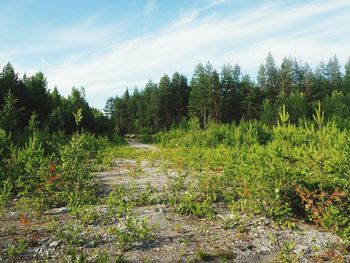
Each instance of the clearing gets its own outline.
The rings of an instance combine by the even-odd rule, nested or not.
[[[102,204],[72,215],[64,208],[49,211],[37,219],[31,221],[29,215],[24,216],[15,211],[4,215],[0,230],[0,238],[3,242],[0,246],[0,262],[30,262],[34,260],[56,262],[68,253],[68,261],[72,261],[82,255],[87,262],[109,262],[113,257],[125,262],[278,262],[289,262],[294,260],[299,262],[350,261],[341,252],[341,240],[334,234],[322,231],[316,227],[295,222],[288,228],[278,226],[266,217],[252,218],[244,215],[236,216],[227,206],[216,204],[214,215],[210,219],[180,214],[166,200],[176,181],[186,171],[175,171],[157,161],[139,160],[124,158],[114,158],[109,169],[94,173],[104,186],[101,199],[116,189],[124,189],[125,204],[130,200],[138,200],[131,210],[137,221],[146,217],[150,232],[147,238],[136,241],[131,241],[121,249],[120,245],[121,239],[114,236],[124,236],[123,232],[112,232],[117,228],[123,228],[128,216],[103,220],[108,212],[108,205]],[[16,239],[31,240],[30,247],[23,252],[19,246],[13,248],[14,257],[8,258],[8,243]],[[129,146],[139,151],[160,151],[157,147],[140,143],[134,139],[127,139]],[[139,232],[148,232],[139,226]]]

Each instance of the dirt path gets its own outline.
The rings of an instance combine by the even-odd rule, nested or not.
[[[148,144],[144,144],[134,139],[130,138],[129,138],[127,139],[126,140],[130,147],[134,148],[147,149],[155,151],[157,151],[160,149],[156,147]]]

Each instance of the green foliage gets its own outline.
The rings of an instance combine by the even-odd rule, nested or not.
[[[58,167],[59,175],[57,182],[62,190],[61,195],[63,199],[67,199],[69,204],[74,207],[95,202],[96,189],[93,183],[91,172],[92,172],[92,166],[89,160],[89,153],[87,149],[89,145],[87,139],[88,137],[84,134],[74,134],[72,137],[68,145],[63,146],[60,151],[61,163]]]
[[[76,113],[73,113],[73,114],[75,118],[75,122],[78,129],[79,127],[83,117],[82,112],[82,108],[79,108]]]
[[[4,103],[0,111],[0,128],[5,130],[5,131],[9,133],[13,133],[16,132],[16,127],[17,129],[19,119],[19,115],[22,109],[19,109],[17,103],[18,105],[18,99],[14,97],[10,90],[6,95]]]
[[[0,213],[1,213],[3,209],[4,209],[6,205],[10,200],[13,194],[13,187],[10,181],[8,179],[3,181],[2,180],[0,191]]]
[[[36,134],[31,136],[23,149],[18,149],[15,154],[16,156],[16,167],[18,178],[16,183],[19,189],[20,196],[28,197],[32,195],[40,194],[44,187],[45,182],[48,178],[48,160],[45,156],[43,147],[41,142]]]
[[[273,105],[270,101],[269,99],[265,99],[263,102],[262,106],[262,110],[260,120],[261,118],[262,122],[268,125],[271,125],[275,123],[276,113]]]
[[[28,246],[24,240],[20,240],[17,245],[9,245],[7,248],[6,253],[7,251],[7,256],[13,259],[20,257],[27,249]]]
[[[86,239],[83,233],[82,233],[85,228],[83,224],[67,224],[62,227],[56,229],[56,235],[59,240],[65,242],[69,245],[74,247],[75,246],[80,246],[86,243]]]
[[[10,180],[9,175],[9,169],[8,165],[7,160],[10,154],[11,144],[9,136],[8,137],[6,133],[4,130],[0,129],[0,186],[1,196],[8,196],[6,192],[7,192],[8,187],[6,185],[10,183],[14,182]],[[4,200],[4,197],[0,199]],[[3,204],[3,202],[0,203]]]
[[[216,202],[225,202],[235,214],[263,214],[272,219],[281,227],[292,218],[302,218],[338,232],[345,240],[349,240],[350,221],[348,220],[349,208],[349,190],[350,180],[348,173],[350,166],[348,159],[350,148],[349,131],[338,129],[334,122],[326,122],[324,113],[320,104],[315,107],[314,121],[307,121],[299,126],[290,122],[290,117],[286,106],[282,106],[279,115],[279,124],[270,128],[258,122],[242,122],[238,125],[210,124],[206,130],[196,129],[177,129],[164,133],[160,133],[155,137],[164,145],[163,153],[177,165],[191,171],[190,176],[180,177],[174,182],[171,189],[170,202],[179,213],[210,217]]]
[[[214,214],[214,212],[211,206],[211,202],[210,197],[207,197],[203,200],[199,197],[197,193],[186,192],[184,193],[183,193],[181,198],[176,202],[178,202],[176,206],[176,211],[182,214],[191,214],[196,216],[203,217],[212,218]]]
[[[121,188],[122,189],[116,189],[109,194],[106,203],[107,209],[108,207],[108,215],[113,216],[116,218],[120,218],[120,217],[124,216],[130,212],[134,205],[131,201],[127,200],[126,199],[125,193],[125,189]]]
[[[144,218],[140,219],[136,216],[129,214],[127,215],[126,216],[126,221],[123,228],[117,228],[113,227],[109,230],[116,236],[116,240],[119,246],[122,250],[126,250],[131,248],[135,242],[147,241],[151,238],[150,233],[150,229],[147,224],[147,218],[143,217]]]

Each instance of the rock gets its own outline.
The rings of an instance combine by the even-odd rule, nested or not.
[[[149,161],[145,160],[142,160],[140,164],[142,168],[143,167],[146,167],[150,165]]]
[[[41,246],[39,247],[37,247],[33,249],[34,254],[37,255],[42,255],[43,251],[45,251],[45,247]]]
[[[94,240],[91,241],[86,244],[87,249],[88,248],[93,248],[97,246],[97,242]]]
[[[162,205],[158,205],[155,209],[155,211],[161,214],[167,213],[166,212],[166,206]]]
[[[143,244],[143,242],[136,242],[135,241],[134,246],[139,247],[141,247]]]
[[[54,208],[43,213],[46,215],[64,214],[68,212],[68,208],[66,207],[63,207],[59,208]]]
[[[303,252],[304,254],[309,248],[307,246],[303,245],[296,245],[294,249],[293,248],[293,252],[296,254],[299,254]]]
[[[271,251],[269,247],[265,246],[262,246],[258,249],[257,250],[258,253],[266,254],[270,252]]]
[[[49,245],[50,249],[52,247],[56,247],[62,242],[58,241],[54,241],[50,243]]]

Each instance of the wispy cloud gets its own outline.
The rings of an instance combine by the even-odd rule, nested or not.
[[[227,12],[225,16],[209,12],[227,1],[216,0],[200,8],[180,12],[177,19],[156,32],[131,39],[123,40],[116,38],[117,27],[113,26],[96,27],[93,19],[82,24],[66,29],[54,30],[53,39],[58,39],[65,45],[79,46],[91,42],[89,52],[78,52],[66,57],[61,64],[49,64],[43,70],[47,75],[50,86],[56,85],[66,94],[73,85],[86,87],[88,97],[93,105],[102,107],[106,97],[122,93],[126,87],[143,86],[150,77],[157,81],[162,74],[177,71],[190,76],[196,64],[210,60],[217,68],[221,68],[222,64],[230,62],[240,64],[245,72],[252,73],[256,72],[258,65],[265,60],[267,54],[270,50],[279,64],[284,56],[291,55],[302,58],[315,66],[322,57],[326,59],[336,54],[343,64],[350,54],[349,48],[350,38],[346,32],[346,25],[350,23],[350,1],[314,1],[307,4],[287,4],[283,2],[269,2],[251,9],[239,14]],[[146,5],[144,11],[154,9],[155,2],[149,1]],[[95,42],[95,38],[103,39],[102,43]]]
[[[149,15],[156,11],[158,8],[158,6],[155,0],[148,0],[145,5],[143,11],[144,15]]]

